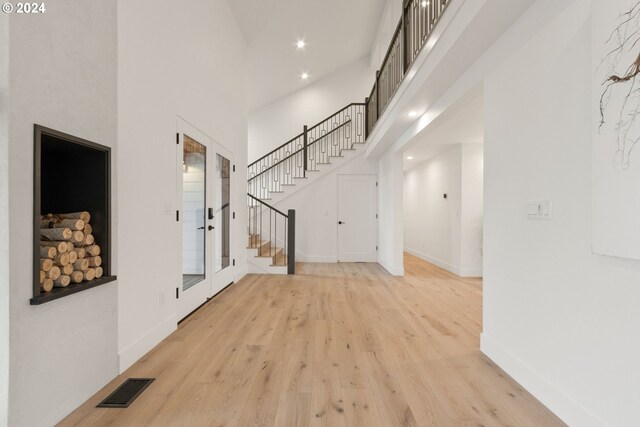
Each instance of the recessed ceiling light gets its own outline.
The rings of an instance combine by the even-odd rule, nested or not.
[[[300,39],[300,40],[297,41],[296,45],[298,49],[301,49],[305,47],[306,45],[305,41]]]
[[[408,116],[414,118],[412,117],[416,117],[418,116],[418,112],[414,111],[410,111],[408,114]]]
[[[412,160],[415,158],[412,156],[407,156],[406,159],[408,160]]]
[[[301,74],[301,79],[303,80],[307,80],[309,78],[309,74],[305,72]]]

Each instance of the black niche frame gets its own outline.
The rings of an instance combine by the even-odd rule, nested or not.
[[[58,131],[35,124],[34,129],[34,178],[33,221],[33,296],[30,300],[30,305],[38,305],[102,285],[116,280],[116,276],[112,275],[111,266],[111,225],[112,221],[111,208],[111,148]],[[103,277],[78,284],[71,284],[63,288],[55,288],[49,292],[41,292],[39,280],[40,266],[40,220],[42,205],[42,191],[43,151],[48,151],[47,146],[59,142],[68,151],[93,156],[93,163],[104,169],[104,175],[99,181],[100,187],[97,202],[103,207],[100,237],[101,256],[103,261],[102,266],[104,270]],[[72,166],[67,164],[62,166],[64,170],[71,170]],[[82,167],[77,173],[82,174]]]

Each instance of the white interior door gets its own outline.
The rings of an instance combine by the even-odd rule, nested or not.
[[[377,177],[373,175],[338,175],[338,262],[377,262],[377,190],[376,183]]]
[[[182,277],[178,287],[178,318],[182,319],[202,304],[211,296],[213,275],[212,261],[213,243],[213,218],[214,184],[212,139],[182,120],[178,120],[177,169],[177,180],[179,212],[179,221],[182,233]]]

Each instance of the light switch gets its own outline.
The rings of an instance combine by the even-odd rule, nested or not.
[[[550,220],[552,217],[551,204],[551,200],[536,200],[532,201],[527,201],[527,218],[531,220]]]
[[[538,208],[539,206],[537,201],[528,201],[527,204],[527,215],[528,219],[537,219],[538,213]]]
[[[539,219],[550,220],[551,218],[551,201],[549,200],[545,200],[540,202],[540,206],[539,210],[541,218]]]

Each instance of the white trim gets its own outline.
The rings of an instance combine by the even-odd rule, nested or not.
[[[139,339],[125,348],[119,351],[119,373],[122,373],[136,362],[168,336],[177,329],[177,323],[175,315],[172,315],[161,323],[156,326]]]
[[[462,267],[453,265],[434,257],[432,257],[419,251],[409,248],[405,247],[404,251],[423,260],[435,265],[452,273],[458,276],[463,277],[482,277],[482,269],[480,268],[475,269],[471,268],[462,268]]]
[[[379,259],[378,264],[384,268],[388,272],[392,275],[395,276],[404,276],[404,267],[402,266],[392,266],[383,261]]]
[[[461,271],[460,267],[453,265],[434,257],[432,257],[419,251],[409,248],[403,249],[408,253],[421,259],[437,266],[459,276],[460,276]]]
[[[234,283],[237,283],[245,277],[248,273],[248,268],[245,261],[245,265],[241,267],[237,266],[236,270],[236,274],[234,276]]]
[[[482,268],[461,268],[460,270],[461,272],[460,277],[467,278],[474,278],[479,277],[479,278],[483,277],[483,273]]]
[[[513,354],[503,346],[483,332],[481,338],[481,351],[518,382],[529,392],[567,424],[572,426],[591,427],[601,427],[607,425],[573,398]]]
[[[296,249],[296,262],[322,263],[337,263],[338,261],[336,255],[308,255]]]

